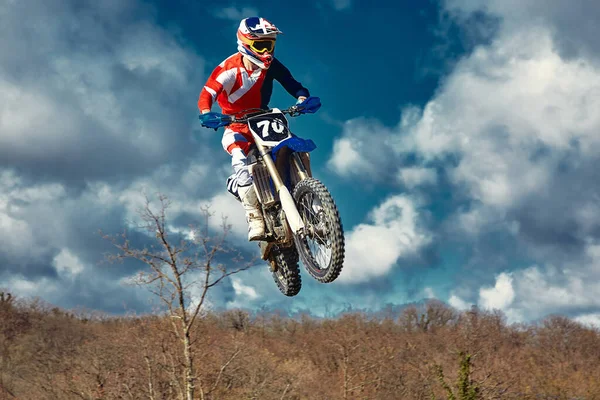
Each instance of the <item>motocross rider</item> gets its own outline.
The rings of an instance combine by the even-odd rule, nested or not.
[[[251,17],[242,20],[237,31],[238,52],[230,56],[217,66],[208,79],[199,96],[198,107],[202,114],[208,113],[216,99],[224,115],[234,115],[251,108],[268,109],[273,87],[273,80],[277,80],[289,94],[296,97],[298,104],[310,96],[309,91],[293,78],[290,72],[274,55],[276,37],[282,32],[273,24],[261,17]],[[248,224],[248,241],[264,239],[265,233],[264,219],[247,165],[247,154],[254,141],[246,123],[232,123],[225,129],[222,139],[222,147],[231,155],[234,174],[229,177],[227,184],[228,190],[242,201]]]

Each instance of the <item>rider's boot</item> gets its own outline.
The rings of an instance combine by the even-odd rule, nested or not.
[[[251,241],[262,240],[265,236],[265,226],[263,216],[253,184],[246,186],[238,187],[238,193],[239,195],[246,213],[246,218],[249,226],[248,231],[248,240]]]

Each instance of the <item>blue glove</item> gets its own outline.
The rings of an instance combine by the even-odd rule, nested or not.
[[[215,112],[208,112],[199,116],[202,126],[209,128],[216,129],[220,127],[229,125],[231,122],[231,117]]]
[[[309,113],[315,113],[321,106],[320,98],[318,97],[308,97],[307,99],[297,105],[298,107],[298,112],[302,114]]]

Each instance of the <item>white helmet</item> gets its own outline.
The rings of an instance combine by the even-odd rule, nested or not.
[[[277,35],[283,33],[277,27],[264,18],[256,17],[251,17],[241,20],[237,33],[238,51],[259,67],[264,69],[268,69],[273,59],[274,48]]]

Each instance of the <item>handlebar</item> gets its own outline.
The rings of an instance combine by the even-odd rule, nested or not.
[[[216,130],[220,127],[224,127],[233,123],[244,123],[248,121],[248,119],[272,112],[272,109],[267,110],[261,109],[248,109],[234,115],[227,115],[215,112],[210,112],[200,115],[199,118],[202,126]],[[295,105],[281,111],[281,113],[286,114],[293,117],[308,113],[315,113],[321,106],[320,98],[316,97],[309,97],[301,103]],[[242,115],[239,117],[236,115]],[[253,112],[252,110],[257,110]]]

